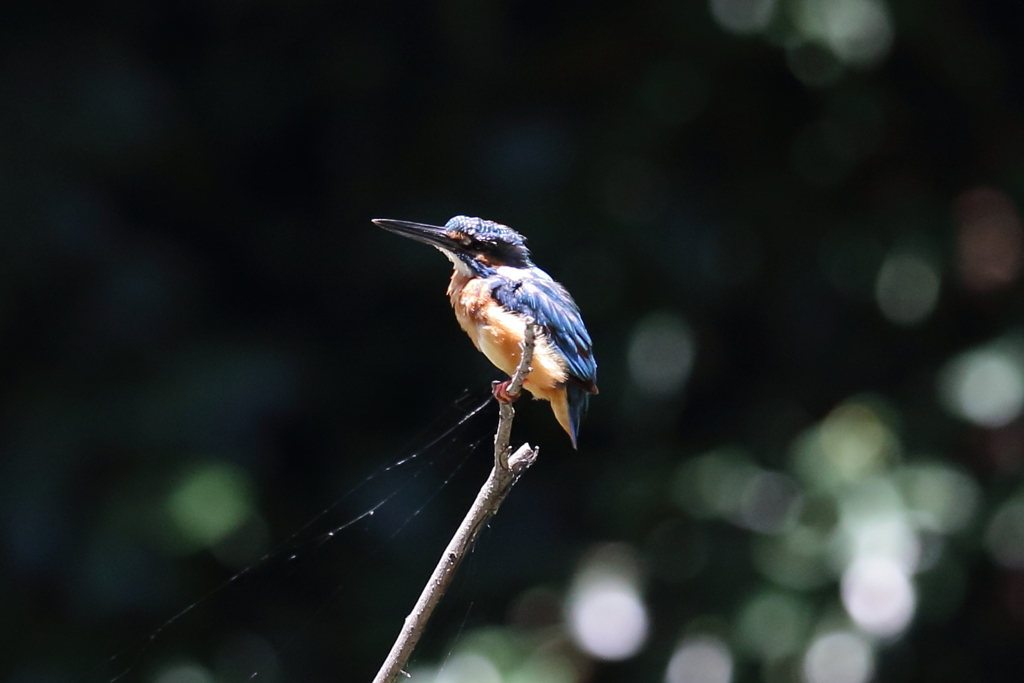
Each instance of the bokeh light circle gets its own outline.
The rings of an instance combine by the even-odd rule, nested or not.
[[[650,315],[641,320],[635,328],[629,345],[628,358],[631,377],[636,385],[647,394],[656,397],[668,397],[679,391],[686,382],[693,365],[696,348],[694,336],[689,326],[677,315],[666,312],[659,312]]]
[[[843,631],[824,634],[815,639],[806,652],[803,663],[803,675],[806,683],[866,683],[874,673],[874,654],[871,647],[859,634]]]
[[[677,648],[671,658],[666,673],[666,683],[731,683],[734,665],[732,656],[727,646],[719,639],[709,636],[700,636],[684,640]]]
[[[646,610],[640,597],[632,587],[623,582],[609,580],[592,583],[575,594],[570,604],[570,624],[575,641],[582,649],[598,659],[611,660],[622,660],[633,656],[640,650],[647,638],[648,624]]]
[[[1002,427],[1016,418],[1024,406],[1024,372],[1015,358],[997,347],[971,350],[955,357],[947,363],[940,376],[940,394],[947,409],[954,414],[980,426],[993,428]]]
[[[897,325],[910,326],[919,324],[931,314],[937,304],[941,279],[936,267],[920,255],[909,253],[894,253],[885,259],[877,276],[875,293],[878,306],[885,317]]]
[[[992,518],[988,526],[985,536],[986,544],[990,553],[999,564],[1009,569],[1019,570],[1024,569],[1024,500],[1016,498],[1003,504]]]
[[[742,34],[756,33],[763,30],[771,20],[775,10],[776,0],[710,0],[710,8],[713,18],[726,30],[733,33]]]
[[[842,575],[841,592],[844,606],[856,624],[868,634],[884,637],[897,635],[908,626],[914,614],[916,603],[915,591],[906,573],[894,560],[881,557],[856,559]]]

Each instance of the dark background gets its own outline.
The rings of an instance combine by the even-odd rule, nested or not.
[[[680,637],[711,633],[732,652],[735,680],[800,681],[803,652],[830,625],[856,633],[840,602],[840,565],[807,585],[767,571],[757,555],[784,532],[737,518],[738,498],[716,479],[689,481],[686,462],[714,463],[726,474],[778,472],[802,505],[784,525],[836,531],[846,495],[866,478],[897,487],[914,462],[956,474],[960,487],[926,494],[968,512],[957,529],[914,529],[933,562],[911,572],[918,609],[909,625],[889,637],[866,636],[880,681],[1012,681],[1024,674],[1024,523],[1019,502],[1024,430],[1018,405],[998,420],[963,420],[941,400],[962,352],[995,347],[1012,393],[1020,388],[1021,232],[1017,209],[1024,197],[1024,4],[1008,0],[701,2],[262,2],[20,3],[0,9],[0,622],[0,674],[13,683],[125,680],[181,683],[254,680],[369,681],[488,466],[494,405],[449,433],[499,377],[458,329],[443,293],[450,268],[439,253],[374,228],[374,216],[441,224],[454,214],[481,215],[523,231],[538,263],[573,291],[595,340],[600,386],[575,454],[544,404],[521,403],[513,437],[543,448],[459,576],[412,664],[427,668],[463,651],[484,651],[507,674],[545,647],[564,668],[515,680],[661,681]],[[601,662],[569,643],[561,615],[582,560],[611,541],[633,569],[650,618],[647,645],[625,662]],[[885,445],[830,483],[802,470],[797,451],[831,425],[860,445],[881,433]],[[765,592],[785,595],[804,617],[793,644],[768,654],[743,627],[746,601]],[[973,506],[949,492],[976,492]]]

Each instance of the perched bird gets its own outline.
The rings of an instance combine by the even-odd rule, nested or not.
[[[591,337],[585,327],[576,304],[566,290],[532,262],[523,236],[507,226],[475,217],[455,216],[444,227],[387,219],[373,219],[374,224],[387,230],[435,247],[448,257],[454,266],[448,292],[457,320],[477,348],[498,368],[511,376],[519,363],[528,318],[539,326],[531,369],[523,385],[533,396],[550,402],[556,418],[576,447],[580,424],[586,412],[590,394],[597,394],[596,369]],[[504,403],[515,399],[507,393],[507,382],[495,383],[494,396]]]

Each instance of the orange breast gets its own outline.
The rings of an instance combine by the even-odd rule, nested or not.
[[[525,322],[523,317],[506,309],[494,301],[491,295],[489,283],[482,279],[469,277],[455,271],[448,291],[455,314],[461,326],[479,350],[498,368],[510,376],[515,370],[521,357],[521,347],[525,334]],[[541,336],[536,339],[534,357],[529,374],[523,386],[535,396],[550,401],[555,393],[563,393],[566,375],[565,363],[546,337]]]
[[[456,270],[449,285],[448,293],[457,319],[476,347],[497,367],[510,376],[519,364],[526,326],[523,318],[496,303],[491,296],[489,283],[482,279],[469,277]],[[565,384],[567,376],[566,363],[547,338],[542,335],[536,338],[531,369],[523,385],[536,398],[549,401],[560,426],[572,437]]]

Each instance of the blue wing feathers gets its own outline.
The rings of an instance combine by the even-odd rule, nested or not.
[[[534,267],[534,276],[513,279],[497,273],[490,277],[492,295],[497,302],[510,311],[532,318],[564,359],[568,370],[568,376],[565,387],[572,442],[576,446],[579,427],[587,411],[590,393],[597,393],[596,381],[597,365],[593,355],[592,342],[576,304],[566,290],[542,271]]]
[[[498,275],[493,276],[492,293],[496,300],[509,310],[533,318],[565,359],[570,373],[583,390],[591,393],[596,384],[596,362],[593,357],[592,340],[583,322],[577,306],[568,293],[560,284],[546,277],[539,277],[514,280]]]

